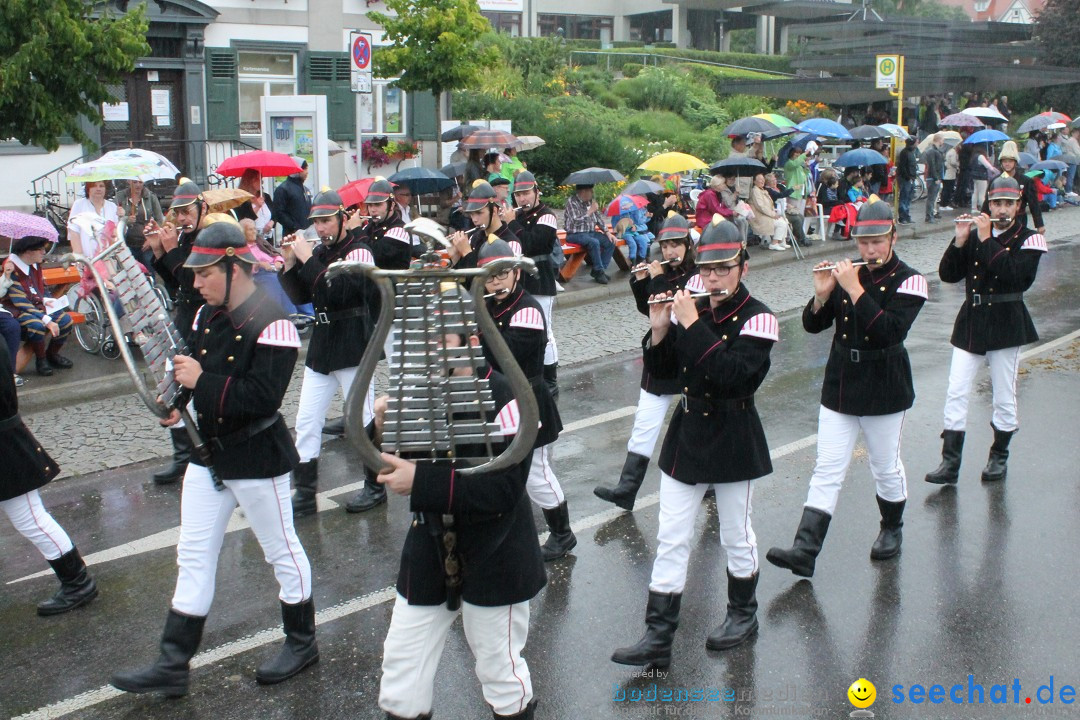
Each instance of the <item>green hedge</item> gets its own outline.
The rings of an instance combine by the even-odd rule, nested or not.
[[[629,62],[623,64],[622,71],[625,78],[636,78],[645,67],[642,63]]]
[[[790,58],[786,56],[776,56],[747,53],[727,53],[680,48],[667,48],[659,47],[645,48],[638,45],[638,53],[622,52],[618,50],[602,51],[613,56],[611,62],[613,66],[620,66],[626,62],[643,62],[642,54],[649,54],[724,64],[777,72],[792,73]],[[572,59],[579,64],[606,64],[606,57],[594,55],[592,56],[576,56]],[[626,52],[630,48],[621,48]]]

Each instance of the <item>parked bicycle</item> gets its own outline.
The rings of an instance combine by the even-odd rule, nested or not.
[[[58,243],[47,245],[47,254],[51,253],[56,246],[67,242],[67,227],[70,209],[59,202],[60,194],[52,191],[33,192],[27,191],[28,195],[34,198],[36,208],[33,214],[37,216],[46,218],[58,233]]]

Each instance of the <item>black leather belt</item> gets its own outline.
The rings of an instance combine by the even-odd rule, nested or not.
[[[248,424],[242,428],[226,435],[209,439],[215,450],[221,450],[238,444],[247,440],[272,427],[281,417],[280,413],[276,413],[272,416],[260,419]]]
[[[16,427],[22,423],[21,416],[17,413],[9,418],[6,418],[0,421],[0,431],[5,431]]]
[[[363,307],[358,307],[344,310],[329,312],[316,312],[316,324],[327,324],[339,320],[362,316],[368,313],[367,308]]]
[[[541,255],[529,256],[535,262],[546,262],[550,261],[551,257],[551,253],[546,253]]]
[[[993,303],[999,303],[1018,302],[1023,300],[1023,292],[1019,293],[994,294],[984,293],[974,293],[971,295],[970,302],[972,306],[976,306],[985,305]]]
[[[882,349],[860,349],[844,347],[834,343],[832,347],[832,352],[842,359],[853,363],[857,363],[882,359],[903,354],[905,350],[903,344],[898,344]]]
[[[684,394],[681,398],[681,404],[685,412],[693,412],[705,414],[709,412],[750,410],[755,407],[754,396],[735,399],[710,399],[692,397]]]

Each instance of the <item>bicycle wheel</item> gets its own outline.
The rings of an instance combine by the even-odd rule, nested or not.
[[[107,322],[100,301],[96,295],[91,295],[76,299],[73,311],[84,314],[84,323],[74,325],[74,332],[78,343],[88,353],[95,354],[100,351],[107,332]]]
[[[914,200],[921,200],[927,196],[928,192],[925,180],[921,177],[916,180],[915,195]]]

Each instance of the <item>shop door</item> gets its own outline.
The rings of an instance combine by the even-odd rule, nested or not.
[[[105,122],[102,128],[102,146],[106,151],[126,147],[139,147],[159,153],[174,163],[182,172],[186,171],[186,160],[183,141],[185,137],[184,129],[182,72],[171,70],[141,70],[129,76],[124,84],[110,87],[119,104],[105,108]]]

